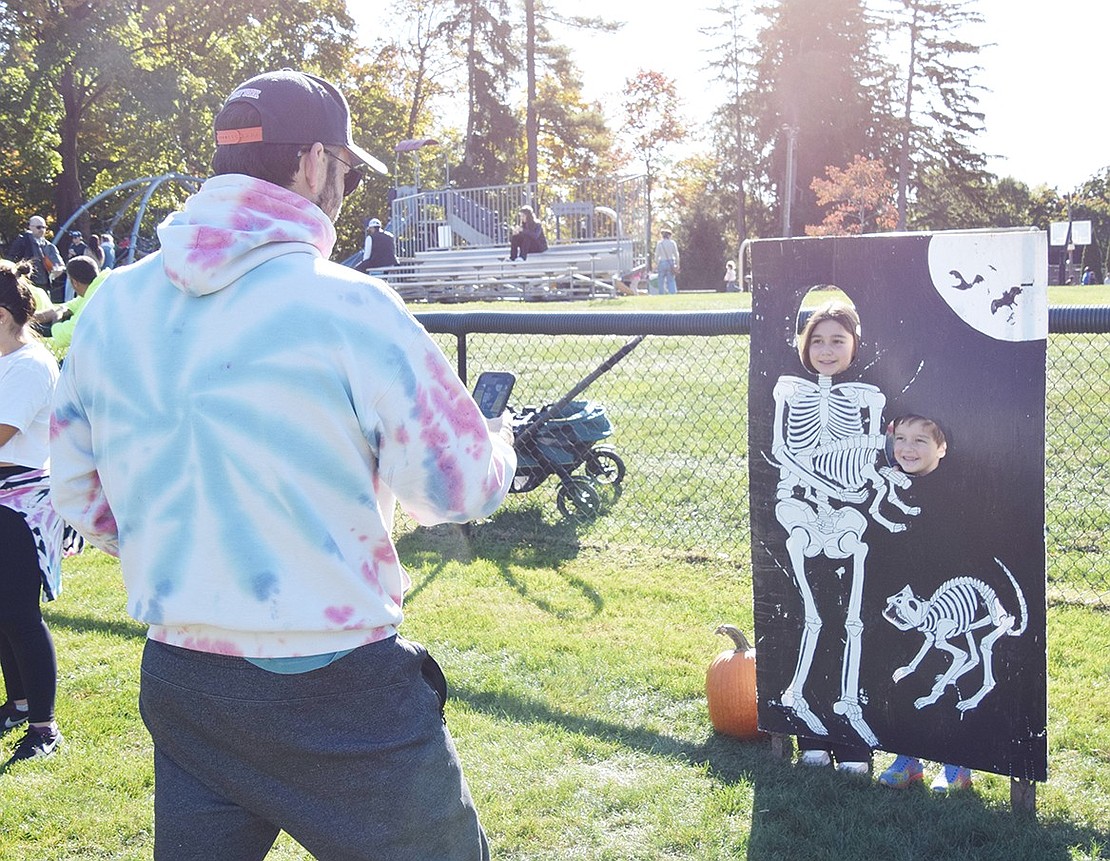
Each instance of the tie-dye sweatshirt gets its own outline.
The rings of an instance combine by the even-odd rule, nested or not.
[[[259,180],[235,175],[212,178],[158,229],[162,250],[116,271],[84,309],[56,392],[52,429],[53,501],[59,513],[98,547],[119,556],[132,616],[149,625],[149,637],[190,649],[255,657],[304,656],[344,650],[392,635],[402,618],[402,597],[409,584],[389,535],[395,502],[420,523],[461,522],[490,514],[509,491],[516,455],[488,426],[444,355],[385,284],[327,260],[335,240],[334,227],[322,211],[295,193]]]

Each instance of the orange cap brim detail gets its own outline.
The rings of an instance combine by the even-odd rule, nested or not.
[[[216,132],[216,143],[219,145],[229,145],[256,142],[263,141],[262,126],[249,128],[240,129],[220,130]]]

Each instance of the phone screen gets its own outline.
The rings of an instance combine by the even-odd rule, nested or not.
[[[475,387],[473,397],[483,415],[490,419],[501,415],[506,408],[515,382],[515,376],[507,372],[483,372],[479,377]]]

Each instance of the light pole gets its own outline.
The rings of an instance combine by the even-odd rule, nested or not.
[[[782,130],[786,133],[787,141],[783,207],[783,222],[782,233],[784,237],[792,237],[791,219],[792,211],[792,203],[795,181],[795,152],[798,130],[796,126],[784,125]]]

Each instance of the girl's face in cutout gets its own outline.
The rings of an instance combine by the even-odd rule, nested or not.
[[[895,429],[893,436],[893,451],[895,459],[903,472],[916,476],[926,475],[935,470],[946,453],[946,443],[938,444],[934,435],[922,422],[904,422]]]
[[[853,362],[854,337],[841,324],[834,320],[824,320],[816,325],[811,332],[808,351],[808,357],[812,366],[820,375],[831,376],[844,372]]]

